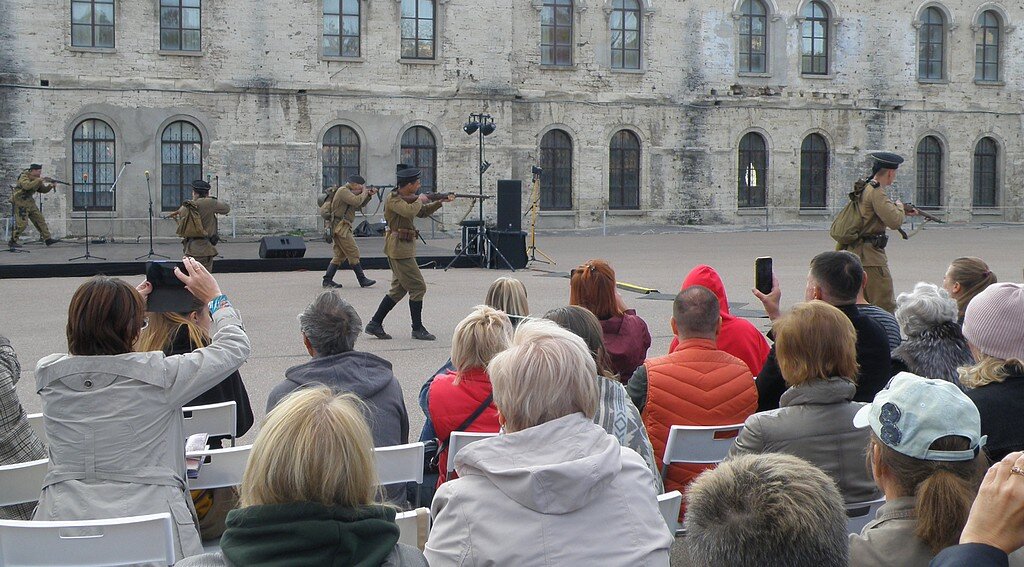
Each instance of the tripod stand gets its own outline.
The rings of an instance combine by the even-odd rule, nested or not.
[[[153,202],[150,184],[150,171],[145,171],[148,199],[148,212],[149,216],[148,220],[149,230],[149,252],[146,254],[135,258],[136,261],[140,260],[144,258],[150,259],[155,256],[160,258],[169,259],[169,257],[164,255],[158,254],[154,252],[153,243],[154,239],[153,232],[153,221],[154,217],[153,212]]]
[[[530,243],[527,248],[528,256],[527,264],[534,262],[539,262],[551,265],[556,263],[552,258],[536,247],[536,227],[539,208],[540,192],[540,180],[542,168],[534,165],[532,169],[533,177],[533,186],[531,194],[531,205],[528,213],[531,217],[530,226]],[[535,256],[539,253],[546,260],[540,260]]]
[[[89,214],[90,206],[87,204],[83,206],[85,214],[85,254],[83,255],[71,258],[67,261],[73,261],[81,259],[87,259],[85,260],[93,259],[106,260],[106,258],[93,256],[89,251],[89,242],[90,238],[89,231]],[[88,174],[83,172],[83,182],[87,184],[88,178]],[[74,191],[72,187],[72,201],[74,201]]]

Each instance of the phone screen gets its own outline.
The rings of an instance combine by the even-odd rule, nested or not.
[[[755,288],[760,292],[765,294],[770,293],[772,289],[773,269],[773,261],[771,257],[760,257],[755,260]]]

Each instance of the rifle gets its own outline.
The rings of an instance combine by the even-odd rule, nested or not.
[[[455,198],[482,199],[487,199],[492,197],[488,195],[470,194],[465,194],[450,192],[431,192],[422,194],[426,195],[430,201],[439,201],[444,200],[450,197]],[[417,201],[420,194],[404,195],[398,194],[398,196],[408,203],[412,203]]]
[[[44,182],[45,182],[53,184],[59,184],[67,186],[70,186],[71,184],[67,182],[60,180],[47,177],[43,178]]]
[[[913,203],[904,203],[903,208],[905,213],[912,213],[916,211],[918,215],[925,219],[927,221],[935,222],[940,224],[944,224],[944,221],[933,215],[917,208]]]

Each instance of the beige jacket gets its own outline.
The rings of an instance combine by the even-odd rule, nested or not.
[[[397,259],[415,258],[416,241],[400,241],[394,230],[403,229],[415,230],[415,218],[422,218],[427,217],[439,209],[443,205],[441,201],[424,205],[418,202],[408,203],[398,195],[394,190],[386,199],[384,209],[384,216],[388,229],[385,241],[384,252],[388,258]]]
[[[372,197],[368,190],[364,189],[363,193],[359,195],[354,194],[351,189],[348,183],[337,188],[331,201],[331,212],[334,223],[335,232],[337,231],[340,225],[346,223],[350,225],[355,219],[356,211],[366,205]]]
[[[230,212],[229,204],[212,197],[203,197],[192,201],[198,208],[203,227],[209,237],[212,237],[218,233],[218,225],[217,214],[226,214]],[[184,239],[184,253],[193,257],[217,256],[218,252],[216,248],[208,238]],[[179,221],[183,218],[186,212],[183,205],[178,211],[178,217]]]
[[[864,220],[863,235],[883,234],[887,228],[894,230],[900,228],[906,215],[887,195],[883,187],[874,188],[869,182],[865,187],[861,197],[860,208],[861,215]],[[887,259],[885,251],[877,248],[874,245],[859,241],[847,249],[861,257],[863,266],[887,266]]]

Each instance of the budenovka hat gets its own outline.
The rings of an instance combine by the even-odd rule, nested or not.
[[[1015,359],[1024,360],[1024,285],[1013,283],[998,283],[990,286],[973,298],[966,308],[963,326],[963,333],[967,340],[984,354],[1001,359]]]

